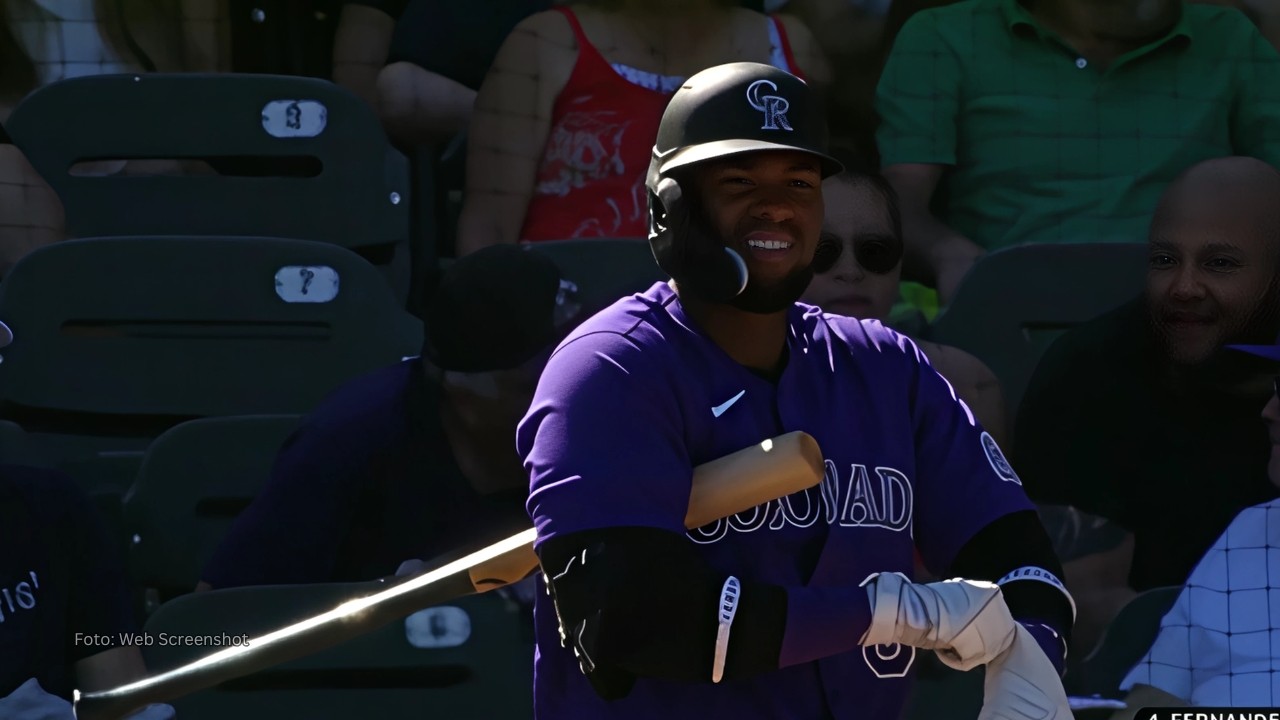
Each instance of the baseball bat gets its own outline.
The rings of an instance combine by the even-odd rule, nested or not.
[[[535,571],[540,563],[532,547],[537,533],[531,528],[456,560],[436,563],[435,568],[411,577],[371,581],[370,587],[378,591],[342,604],[332,610],[251,640],[248,644],[219,651],[191,663],[136,682],[105,691],[73,694],[77,720],[116,720],[150,704],[166,702],[214,685],[330,648],[427,607],[520,581]],[[686,527],[696,528],[819,484],[826,468],[817,440],[798,430],[773,438],[694,468]]]

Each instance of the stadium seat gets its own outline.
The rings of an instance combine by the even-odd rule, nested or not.
[[[20,425],[11,421],[0,420],[0,464],[29,464],[29,451],[26,433]]]
[[[419,352],[422,325],[395,303],[390,291],[372,266],[347,249],[321,243],[282,239],[150,237],[77,240],[46,246],[26,256],[0,286],[0,314],[16,336],[0,366],[0,399],[5,417],[33,430],[23,416],[56,432],[68,432],[73,415],[77,428],[90,423],[98,431],[73,434],[120,435],[128,419],[147,418],[155,435],[180,421],[201,417],[252,414],[304,414],[340,383]]]
[[[28,433],[17,423],[0,419],[0,463],[50,468],[64,472],[81,486],[98,512],[122,557],[126,548],[121,505],[122,494],[132,481],[142,457],[141,447],[148,441],[141,439],[112,438],[104,441],[99,439],[52,436]],[[139,449],[133,450],[125,449],[132,446]]]
[[[200,579],[199,574],[236,516],[250,503],[267,480],[277,452],[301,418],[296,415],[270,415],[198,419],[177,425],[152,441],[134,484],[124,498],[124,521],[129,543],[129,563],[133,582],[137,586],[156,590],[162,599],[190,591]]]
[[[1159,631],[1161,620],[1173,605],[1182,590],[1182,586],[1170,586],[1147,590],[1128,602],[1110,623],[1095,649],[1082,661],[1077,678],[1068,678],[1068,687],[1075,694],[1120,698],[1123,694],[1119,687],[1125,676],[1152,646]]]
[[[81,77],[56,82],[36,90],[15,108],[5,127],[62,200],[71,237],[167,235],[259,236],[317,240],[355,249],[384,269],[401,296],[408,286],[409,160],[391,146],[373,109],[354,94],[326,80],[291,76],[223,73],[219,74],[130,74]],[[208,167],[181,175],[85,175],[68,172],[78,161],[144,159],[204,161]]]
[[[352,718],[482,720],[531,718],[533,650],[527,613],[494,592],[434,608],[310,656],[225,683],[171,702],[182,720],[305,718],[309,720],[348,720]],[[254,637],[332,609],[365,587],[361,585],[327,584],[238,588],[191,594],[169,601],[148,618],[145,629],[157,643],[142,648],[150,669],[157,672],[190,662],[223,648],[162,645],[159,636],[235,635],[245,633]]]
[[[71,78],[39,88],[20,103],[4,126],[65,203],[70,233],[77,237],[157,235],[243,235],[321,240],[350,248],[405,241],[408,227],[408,159],[392,151],[373,108],[348,91],[320,78],[242,74],[123,74]],[[67,172],[78,160],[105,159],[198,159],[231,166],[254,160],[252,169],[220,175],[168,176],[77,176]]]
[[[1027,384],[1042,353],[1062,333],[1126,302],[1143,290],[1148,249],[1144,243],[1087,243],[1017,246],[994,252],[980,260],[964,279],[951,303],[942,311],[927,333],[928,339],[965,350],[986,363],[1000,379],[1005,397],[1010,427]]]
[[[646,290],[654,283],[666,280],[668,276],[657,266],[648,243],[641,239],[591,239],[540,242],[529,246],[552,257],[564,276],[578,286],[580,300],[586,310],[596,311],[625,296]]]

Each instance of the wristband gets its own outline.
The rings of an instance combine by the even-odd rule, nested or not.
[[[1045,583],[1055,587],[1065,596],[1072,610],[1072,621],[1074,622],[1077,616],[1077,608],[1074,600],[1062,581],[1046,569],[1035,566],[1024,566],[1007,573],[995,583],[1001,587],[1010,582],[1027,580]]]
[[[727,649],[731,627],[741,594],[741,588],[740,583],[736,577],[730,576],[726,580],[722,588],[718,613],[719,622],[716,639],[712,675],[712,683],[719,683],[723,676],[727,655]]]

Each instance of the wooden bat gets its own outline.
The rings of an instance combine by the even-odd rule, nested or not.
[[[164,703],[220,683],[330,648],[425,608],[520,581],[535,571],[539,563],[532,547],[537,531],[529,529],[457,560],[437,563],[433,569],[412,577],[378,580],[371,583],[372,594],[344,603],[329,611],[257,638],[244,645],[221,650],[189,664],[115,689],[90,693],[74,692],[75,717],[79,720],[116,720],[152,703]],[[825,471],[823,455],[815,439],[796,430],[695,467],[685,527],[696,528],[819,484]]]

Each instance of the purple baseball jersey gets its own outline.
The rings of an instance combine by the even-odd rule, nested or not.
[[[578,327],[549,359],[529,412],[517,430],[517,447],[532,478],[528,508],[541,540],[600,527],[645,526],[686,534],[713,568],[727,575],[787,587],[789,617],[779,670],[743,680],[710,683],[682,683],[640,678],[627,698],[606,703],[594,693],[569,649],[562,648],[552,600],[540,591],[536,604],[535,714],[540,719],[708,718],[813,720],[898,717],[904,706],[916,650],[897,646],[865,648],[856,645],[870,617],[813,612],[846,592],[849,608],[869,604],[859,584],[876,571],[912,574],[916,550],[934,571],[945,572],[961,547],[986,524],[1008,513],[1031,508],[1019,480],[993,440],[910,340],[876,322],[831,315],[799,302],[789,313],[788,362],[776,384],[735,362],[693,324],[666,282],[618,302]],[[820,485],[692,531],[684,529],[693,467],[796,429],[816,437],[826,459],[826,476]]]

